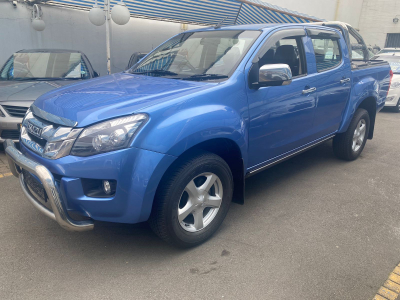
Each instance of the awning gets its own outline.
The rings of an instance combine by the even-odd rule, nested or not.
[[[125,0],[124,2],[129,9],[132,17],[160,20],[183,23],[205,25],[214,25],[219,23],[223,20],[222,25],[249,24],[264,23],[302,23],[324,21],[320,19],[273,5],[267,3],[261,0]],[[76,9],[89,10],[95,2],[94,0],[54,0],[52,1],[47,1],[46,4]],[[118,2],[111,0],[111,6]],[[98,0],[99,5],[103,4],[103,0]]]

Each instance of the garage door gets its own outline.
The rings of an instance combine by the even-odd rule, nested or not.
[[[392,34],[387,34],[387,38],[385,47],[392,48],[400,47],[400,33],[390,33]]]

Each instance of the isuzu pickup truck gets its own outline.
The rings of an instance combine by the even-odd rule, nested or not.
[[[36,208],[68,230],[81,231],[93,229],[96,221],[131,223],[148,221],[157,235],[173,245],[187,248],[202,243],[215,233],[227,214],[231,202],[244,203],[245,178],[332,138],[334,152],[339,158],[351,161],[359,157],[368,139],[372,139],[377,112],[384,106],[390,84],[390,68],[387,62],[352,59],[350,47],[358,43],[368,58],[368,50],[359,34],[348,25],[340,23],[315,24],[284,24],[214,27],[189,31],[176,35],[158,47],[127,71],[86,81],[52,91],[38,98],[30,108],[23,121],[19,151],[11,140],[6,140],[6,152],[12,172],[19,179],[22,190]]]

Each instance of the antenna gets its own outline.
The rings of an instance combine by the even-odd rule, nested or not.
[[[218,29],[222,27],[222,23],[228,18],[226,17],[220,21],[214,28],[214,29]]]

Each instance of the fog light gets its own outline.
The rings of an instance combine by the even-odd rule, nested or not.
[[[105,193],[105,194],[110,195],[112,193],[111,188],[110,182],[107,180],[103,180],[103,189]]]

